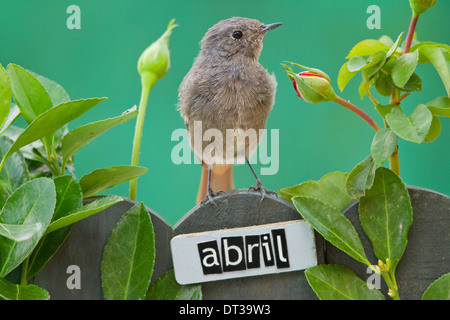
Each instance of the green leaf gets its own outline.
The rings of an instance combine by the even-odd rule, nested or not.
[[[14,241],[18,242],[30,239],[39,232],[41,231],[42,227],[40,223],[20,225],[21,224],[4,224],[0,223],[0,235]]]
[[[345,266],[337,265],[320,265],[306,269],[305,273],[306,279],[320,300],[385,300],[383,295],[377,288],[369,289],[368,284],[360,278],[351,270]]]
[[[7,119],[10,112],[11,102],[11,98],[12,92],[9,77],[6,71],[0,63],[0,129],[2,128]]]
[[[187,285],[183,286],[178,284],[175,279],[174,272],[172,269],[164,274],[152,284],[150,286],[145,298],[147,300],[201,300],[202,296],[201,285],[196,284],[192,285]]]
[[[73,225],[68,225],[43,236],[36,247],[31,254],[28,265],[27,278],[28,280],[40,271],[57,251],[71,232]],[[54,179],[56,194],[56,204],[52,222],[66,216],[80,208],[83,203],[81,188],[75,178],[70,175],[61,176]]]
[[[345,182],[349,173],[333,172],[324,176],[318,181],[308,181],[298,185],[291,187],[284,188],[279,190],[279,194],[284,198],[292,202],[292,198],[296,196],[307,196],[318,199],[327,204],[339,210],[344,209],[353,199],[348,196],[345,191]]]
[[[371,155],[376,165],[380,166],[381,165],[386,162],[395,150],[397,145],[397,139],[398,141],[397,135],[388,128],[382,128],[376,133],[372,142],[371,149]]]
[[[450,300],[450,273],[447,273],[442,276],[436,280],[427,288],[422,297],[422,300]]]
[[[32,72],[29,72],[35,77],[36,77],[48,93],[51,99],[53,107],[54,106],[70,101],[70,97],[63,87],[56,82],[36,73]]]
[[[30,180],[30,175],[28,169],[27,164],[21,152],[17,152],[9,158],[7,160],[3,169],[0,173],[0,208],[2,208],[8,197],[21,185],[26,182]],[[4,157],[10,148],[13,143],[11,139],[6,136],[0,136],[0,157]]]
[[[441,131],[441,122],[438,116],[433,116],[430,128],[425,138],[424,142],[428,143],[433,141],[440,135]]]
[[[61,152],[64,159],[64,163],[75,154],[75,153],[94,139],[103,133],[115,126],[123,123],[137,116],[138,112],[136,106],[126,111],[120,116],[88,124],[77,128],[72,130],[65,135],[63,139],[62,144]]]
[[[356,56],[351,57],[347,63],[348,65],[347,64],[348,71],[352,72],[356,72],[360,70],[364,67],[365,67],[367,63],[365,59],[360,56],[354,55]]]
[[[378,104],[376,107],[376,109],[383,119],[385,119],[385,116],[390,113],[402,113],[402,110],[400,106],[396,105],[384,105]]]
[[[103,191],[124,182],[138,177],[146,173],[148,169],[143,167],[135,166],[120,165],[102,169],[98,169],[88,174],[83,176],[80,180],[80,184],[83,192],[84,197],[87,198],[94,196]]]
[[[359,216],[362,228],[371,241],[376,257],[385,263],[389,260],[391,270],[394,271],[403,254],[407,244],[407,234],[413,220],[413,214],[410,199],[407,188],[401,179],[394,172],[387,168],[383,167],[379,167],[376,171],[374,182],[372,187],[366,191],[366,195],[359,200]]]
[[[15,190],[13,194],[9,197],[0,213],[0,223],[23,225],[27,225],[39,223],[42,228],[30,239],[19,242],[7,239],[0,240],[0,276],[4,276],[17,267],[31,252],[37,244],[51,220],[54,210],[56,199],[55,189],[53,181],[47,178],[37,178],[26,183]]]
[[[404,54],[400,57],[397,60],[394,64],[392,69],[391,76],[393,81],[396,86],[401,88],[404,87],[414,72],[416,68],[418,61],[419,55],[418,51],[408,53]]]
[[[411,92],[418,92],[422,91],[422,81],[420,77],[415,73],[414,72],[403,87],[397,87],[391,77],[389,77],[389,80],[392,86],[402,91]]]
[[[342,66],[339,72],[337,81],[339,89],[342,91],[357,72],[350,72],[348,68],[348,62],[345,62]]]
[[[376,165],[371,155],[370,155],[355,166],[349,174],[345,184],[345,188],[347,195],[355,199],[365,194],[366,189],[371,187],[375,176]]]
[[[0,300],[49,300],[50,296],[47,291],[35,285],[19,285],[12,283],[5,279],[0,277]]]
[[[86,218],[92,215],[104,210],[117,203],[124,200],[118,196],[109,196],[100,198],[84,206],[75,210],[64,216],[52,222],[48,227],[46,231],[46,235],[47,235],[54,231],[72,224],[78,221]]]
[[[294,205],[304,219],[318,232],[328,241],[341,250],[356,260],[369,266],[370,264],[365,254],[361,241],[352,223],[338,210],[317,199],[301,196],[297,196],[292,199]]]
[[[155,242],[153,228],[150,216],[143,203],[139,203],[126,212],[117,223],[111,232],[104,249],[101,265],[102,285],[105,300],[136,300],[145,298],[146,293],[152,276],[155,258]]]
[[[432,115],[428,108],[424,104],[419,104],[414,110],[409,117],[408,117],[402,113],[390,113],[386,115],[385,119],[392,131],[393,131],[400,137],[405,140],[417,143],[423,142],[430,128],[432,120]]]
[[[397,50],[397,49],[400,44],[402,40],[403,35],[403,31],[398,37],[395,42],[390,48],[386,54],[386,58],[388,58],[392,56]]]
[[[446,97],[439,97],[427,103],[426,105],[431,112],[433,116],[448,117],[450,117],[450,98]]]
[[[379,72],[377,77],[375,81],[375,85],[376,91],[380,94],[384,96],[390,96],[392,92],[392,87],[389,80],[390,76],[382,72]]]
[[[367,39],[360,42],[353,47],[347,56],[346,59],[350,59],[354,56],[369,56],[380,50],[387,50],[390,48],[379,41],[374,39]]]
[[[91,98],[93,99],[78,100],[72,101],[58,105],[38,116],[19,136],[4,157],[0,166],[0,170],[9,156],[21,148],[32,142],[42,138],[53,132],[67,123],[79,117],[97,104],[106,98]]]
[[[37,79],[29,72],[20,66],[13,64],[9,64],[7,69],[11,82],[12,92],[14,99],[20,110],[25,120],[29,123],[33,122],[38,116],[44,113],[53,107],[51,99],[49,95],[38,79]]]
[[[377,40],[379,41],[388,47],[392,47],[394,43],[392,39],[388,36],[387,35],[383,35]]]
[[[9,115],[1,127],[0,125],[0,135],[2,135],[5,131],[5,130],[9,128],[12,123],[20,116],[20,110],[17,105],[12,105],[11,110],[10,108]]]
[[[433,65],[438,73],[443,83],[447,93],[447,96],[450,96],[450,78],[449,63],[450,57],[449,59],[450,54],[444,49],[437,47],[428,45],[424,45],[419,48],[420,53],[426,57]]]

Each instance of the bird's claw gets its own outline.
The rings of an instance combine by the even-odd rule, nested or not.
[[[261,198],[260,202],[264,199],[266,195],[269,195],[278,197],[278,194],[274,191],[266,189],[260,182],[259,183],[258,181],[256,186],[251,186],[249,189],[249,191],[255,191],[255,192],[259,191],[261,194]]]
[[[201,202],[202,205],[208,203],[206,202],[211,201],[212,204],[217,207],[217,205],[214,200],[213,198],[225,192],[220,190],[216,192],[211,191],[213,190],[209,188],[205,197]]]

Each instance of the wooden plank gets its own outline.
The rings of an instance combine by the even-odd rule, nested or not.
[[[293,205],[285,199],[268,195],[261,201],[261,193],[243,189],[226,191],[213,199],[215,204],[208,202],[202,205],[198,205],[185,215],[174,227],[174,236],[184,234],[204,232],[214,230],[238,228],[242,228],[288,221],[296,221],[302,218]],[[288,272],[230,279],[202,283],[203,299],[231,299],[235,300],[256,299],[318,299],[307,282],[303,270]],[[323,239],[315,232],[315,237],[319,263],[323,261]]]
[[[410,196],[413,209],[413,223],[408,233],[408,242],[405,252],[396,269],[396,277],[400,298],[407,300],[418,300],[429,285],[440,276],[450,271],[450,251],[448,247],[450,240],[450,197],[431,190],[408,186]],[[326,242],[325,262],[329,264],[337,264],[344,265],[355,271],[358,276],[365,280],[372,275],[368,271],[366,266],[354,260],[331,244]],[[366,254],[371,263],[377,264],[377,259],[373,253],[372,245],[363,231],[358,219],[358,202],[354,202],[343,210],[343,214],[352,222],[360,237]],[[381,278],[381,290],[387,297],[387,287]]]
[[[99,300],[103,299],[100,268],[103,249],[109,236],[110,232],[121,216],[138,202],[124,198],[124,200],[107,209],[77,223],[69,236],[43,270],[34,277],[34,283],[48,290],[52,299],[65,300]],[[152,282],[173,268],[169,247],[172,236],[172,227],[158,214],[147,208],[154,227],[155,237],[156,257]],[[78,266],[81,273],[81,289],[69,289],[66,284],[68,277],[67,268],[72,265]],[[96,197],[85,200],[85,204],[94,201]]]

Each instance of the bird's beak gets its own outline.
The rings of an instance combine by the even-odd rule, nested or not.
[[[272,30],[282,25],[282,23],[271,23],[273,24],[264,25],[261,27],[260,32],[268,32],[266,31]]]

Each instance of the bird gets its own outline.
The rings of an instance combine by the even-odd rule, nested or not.
[[[209,200],[221,192],[234,188],[233,177],[233,166],[238,160],[240,164],[247,162],[256,180],[256,185],[249,188],[261,192],[262,200],[266,194],[277,194],[263,186],[250,163],[249,159],[254,152],[261,137],[261,129],[265,128],[268,116],[274,105],[277,83],[274,75],[269,73],[258,61],[263,47],[263,40],[267,32],[278,27],[283,23],[264,24],[256,19],[233,17],[218,22],[207,31],[200,43],[200,51],[191,68],[181,82],[178,92],[178,109],[185,123],[191,147],[194,153],[202,162],[202,173],[197,198],[197,203]],[[227,129],[238,133],[223,143],[221,148],[211,148],[211,142],[206,141],[196,142],[194,131],[196,125],[200,125],[202,132],[212,129],[227,138]],[[256,135],[244,135],[253,130]]]

